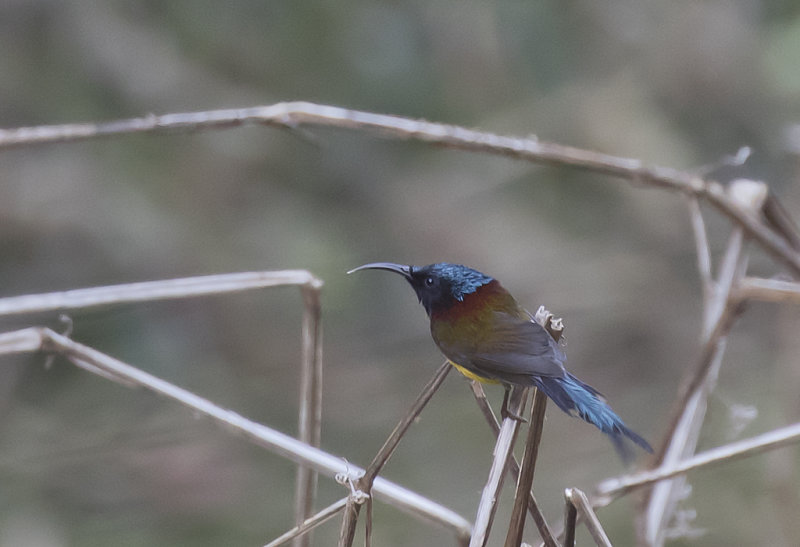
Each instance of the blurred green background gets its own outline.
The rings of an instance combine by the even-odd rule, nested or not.
[[[565,319],[571,371],[606,394],[623,419],[654,443],[660,438],[681,373],[696,360],[701,307],[692,236],[683,198],[591,174],[333,130],[252,127],[192,134],[143,135],[0,152],[0,293],[4,296],[171,277],[262,269],[307,268],[325,280],[323,306],[325,366],[323,448],[365,466],[442,360],[429,337],[424,312],[405,283],[387,273],[343,274],[368,261],[465,263],[497,277],[530,309],[543,304]],[[7,128],[306,100],[541,138],[683,169],[711,163],[747,144],[754,148],[752,161],[732,175],[765,179],[799,217],[800,7],[796,2],[479,1],[441,2],[203,2],[10,0],[0,3],[0,125]],[[59,361],[46,371],[43,355],[1,359],[0,374],[0,546],[261,545],[291,527],[294,466],[147,392],[122,388]],[[74,338],[289,434],[296,432],[301,303],[297,289],[285,288],[228,296],[73,312]],[[690,475],[692,490],[680,509],[698,513],[692,527],[705,535],[677,537],[674,545],[795,545],[800,534],[800,458],[792,448]],[[789,306],[753,305],[735,327],[699,446],[702,450],[736,436],[733,408],[754,405],[759,414],[738,436],[751,435],[798,420],[798,311]],[[385,469],[385,476],[473,518],[491,458],[492,439],[464,380],[452,373]],[[595,430],[550,408],[534,487],[549,519],[560,519],[564,487],[591,488],[598,480],[624,471],[608,441]],[[400,546],[453,545],[449,533],[377,504],[374,544]],[[630,498],[599,512],[611,538],[622,545],[633,542]],[[0,320],[2,330],[57,323],[55,314]],[[724,247],[729,225],[711,210],[708,227],[715,252]],[[321,479],[319,508],[343,495],[342,487]],[[334,544],[339,518],[316,531],[316,545]],[[758,252],[750,271],[769,276],[780,270]],[[509,487],[495,529],[507,522]],[[497,404],[502,390],[489,388]]]

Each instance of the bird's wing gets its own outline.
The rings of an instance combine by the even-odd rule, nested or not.
[[[566,358],[557,343],[543,327],[534,321],[504,312],[494,312],[491,332],[468,357],[471,367],[492,378],[505,382],[529,385],[533,383],[531,376],[563,376],[565,372],[563,363]]]

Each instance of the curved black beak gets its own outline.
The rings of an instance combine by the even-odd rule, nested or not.
[[[346,273],[350,274],[357,271],[369,269],[376,269],[389,271],[397,273],[405,277],[406,279],[411,280],[411,265],[402,265],[394,263],[382,262],[378,262],[376,263],[371,263],[360,266],[349,271]]]

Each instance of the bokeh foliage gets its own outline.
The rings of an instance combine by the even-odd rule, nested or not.
[[[330,130],[240,128],[221,132],[124,138],[4,151],[0,165],[0,292],[10,295],[169,277],[257,269],[308,268],[326,281],[323,304],[325,339],[324,448],[364,465],[441,361],[427,333],[423,311],[400,280],[376,274],[345,277],[345,270],[368,261],[463,262],[494,275],[532,309],[543,303],[565,319],[571,370],[603,391],[631,426],[656,441],[680,376],[696,355],[701,297],[687,212],[679,197],[584,173]],[[767,180],[791,211],[798,212],[800,10],[794,2],[419,2],[156,2],[11,0],[0,7],[0,126],[13,127],[305,100],[527,135],[681,168],[710,163],[746,144],[756,151],[749,165],[735,174]],[[58,363],[48,371],[41,356],[3,360],[0,376],[0,545],[257,545],[291,527],[292,466],[146,393],[127,390]],[[284,431],[295,431],[301,306],[295,289],[74,313],[75,338]],[[683,508],[697,510],[696,527],[708,529],[702,540],[680,539],[678,544],[789,544],[798,536],[798,451],[784,451],[692,475],[693,492]],[[755,405],[760,413],[743,436],[797,420],[797,310],[755,304],[733,333],[700,448],[729,439],[731,405]],[[462,379],[452,375],[387,466],[386,476],[472,517],[490,460],[492,439]],[[585,488],[622,469],[605,438],[587,426],[551,410],[545,428],[535,488],[549,518],[561,516],[561,490],[570,485]],[[378,504],[375,531],[377,545],[448,544],[447,535]],[[610,536],[623,544],[632,540],[630,501],[600,512]],[[58,325],[53,316],[0,321],[5,330],[33,324]],[[713,248],[723,247],[728,223],[720,218],[710,224]],[[321,482],[321,504],[341,495],[340,487]],[[775,270],[767,259],[757,256],[753,270],[769,275]],[[320,544],[331,544],[335,523],[316,533]]]

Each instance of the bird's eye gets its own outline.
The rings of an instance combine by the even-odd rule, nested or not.
[[[427,288],[428,287],[433,287],[435,284],[435,280],[433,276],[429,276],[427,277],[426,277],[424,282]]]

